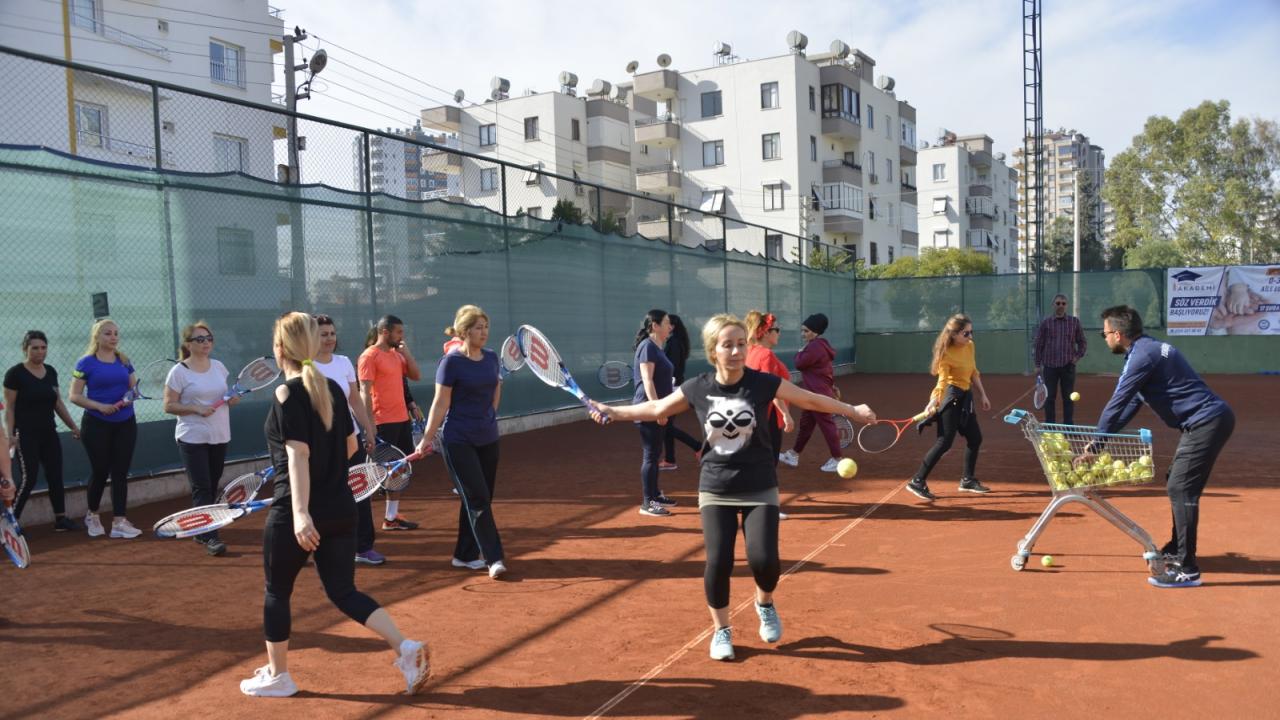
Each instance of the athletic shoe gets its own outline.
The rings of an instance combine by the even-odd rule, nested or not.
[[[131,539],[140,536],[142,532],[135,527],[124,517],[113,518],[113,522],[110,534],[110,538],[120,538]]]
[[[710,655],[711,659],[724,661],[734,660],[734,651],[732,643],[732,631],[730,627],[725,627],[717,628],[712,635],[710,645]]]
[[[1170,567],[1160,576],[1147,577],[1147,581],[1153,586],[1160,588],[1175,588],[1196,587],[1202,584],[1200,571],[1185,571],[1177,567]]]
[[[208,555],[216,557],[225,554],[227,548],[226,544],[216,537],[205,540],[206,539],[196,538],[196,541],[203,545]]]
[[[783,512],[779,512],[779,520],[785,520],[789,517],[787,513]]]
[[[973,478],[963,478],[960,483],[958,490],[980,494],[986,494],[990,492],[989,488],[980,483],[979,479]]]
[[[62,532],[79,530],[80,526],[75,521],[68,517],[64,516],[60,516],[55,519],[54,528],[54,532]]]
[[[831,458],[820,467],[820,471],[832,473],[836,472],[838,467],[839,459],[835,458]]]
[[[464,568],[474,570],[482,570],[486,568],[486,564],[483,559],[478,559],[471,561],[464,561],[454,556],[451,560],[451,565],[456,568]]]
[[[760,620],[759,633],[762,640],[768,643],[775,643],[780,639],[783,630],[781,621],[775,607],[771,605],[765,606],[755,603],[755,609]]]
[[[797,467],[799,460],[798,454],[792,450],[788,450],[779,454],[779,461],[782,463],[791,467]]]
[[[356,553],[354,558],[356,563],[373,566],[378,566],[386,563],[386,557],[375,550],[371,549],[367,551]]]
[[[937,498],[929,489],[926,482],[913,478],[906,486],[907,490],[921,499],[932,502]]]
[[[427,682],[430,671],[429,652],[425,644],[417,641],[406,639],[400,644],[399,657],[393,664],[404,676],[406,682],[407,694],[412,695],[417,694]]]
[[[415,522],[409,521],[398,514],[394,519],[386,520],[385,518],[382,524],[382,531],[405,531],[417,529],[420,525]]]
[[[669,511],[655,500],[651,500],[641,505],[639,513],[643,515],[656,516],[660,517],[665,516],[670,516],[671,512]]]
[[[287,671],[276,676],[271,676],[270,665],[256,669],[252,678],[240,681],[240,691],[246,695],[260,697],[288,697],[298,693],[298,688]]]
[[[678,465],[673,462],[659,461],[659,471],[673,471],[678,469]]]
[[[679,503],[677,501],[668,497],[661,493],[660,495],[652,500],[663,506],[669,507],[671,506],[675,506]]]
[[[103,536],[105,532],[97,513],[87,512],[84,520],[85,526],[89,537],[98,537]]]
[[[499,560],[489,566],[488,571],[490,578],[495,580],[507,573],[507,569],[503,561]]]

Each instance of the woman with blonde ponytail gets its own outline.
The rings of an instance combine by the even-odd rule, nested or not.
[[[290,600],[295,579],[311,554],[327,596],[345,614],[382,637],[397,655],[394,664],[404,676],[408,693],[417,693],[429,678],[428,650],[423,643],[405,638],[385,610],[375,600],[357,590],[354,583],[356,506],[347,482],[347,460],[357,449],[350,412],[334,412],[345,400],[340,386],[323,375],[313,361],[320,348],[319,325],[311,315],[295,312],[281,317],[274,327],[273,351],[286,379],[277,389],[264,427],[274,469],[274,499],[263,534],[265,578],[264,629],[269,663],[239,684],[244,695],[282,697],[293,695],[299,690],[288,672],[287,658],[291,619]]]

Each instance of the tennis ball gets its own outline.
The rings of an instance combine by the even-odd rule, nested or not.
[[[1049,555],[1044,555],[1041,559],[1041,564],[1045,567],[1049,567],[1053,566],[1054,560],[1053,556]]]
[[[1081,396],[1079,392],[1072,392],[1069,397],[1074,402],[1080,402]]]
[[[851,458],[844,458],[837,464],[837,472],[840,477],[847,479],[854,477],[857,472],[857,463]]]

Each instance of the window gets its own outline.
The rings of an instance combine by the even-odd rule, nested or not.
[[[875,114],[874,109],[872,105],[868,103],[867,107],[868,125],[868,129],[874,129],[874,122]]]
[[[877,243],[873,241],[870,244],[870,255],[869,257],[870,265],[878,265],[878,250]],[[874,208],[874,202],[873,205]]]
[[[76,102],[75,106],[76,112],[77,134],[78,144],[82,146],[106,148],[107,144],[107,110],[105,106]]]
[[[895,225],[894,204],[891,202],[887,202],[887,210],[886,217],[888,226],[892,227]]]
[[[892,127],[891,116],[888,114],[886,114],[884,120],[884,131],[886,139],[892,139],[891,131]]]
[[[215,134],[213,138],[215,162],[215,172],[247,172],[247,139]]]
[[[714,91],[701,94],[701,117],[705,118],[718,116],[723,114],[722,107],[722,96],[721,91]]]
[[[252,231],[235,228],[220,227],[216,229],[219,273],[223,275],[242,276],[252,276],[256,274],[256,256],[254,238]]]
[[[780,182],[763,185],[763,209],[767,211],[784,209],[784,199],[783,186]]]
[[[873,184],[878,182],[878,178],[876,174],[876,160],[874,151],[868,151],[868,164],[867,166],[870,172],[870,180]]]
[[[947,213],[947,207],[949,198],[946,196],[932,198],[932,213],[936,215]]]
[[[938,182],[946,181],[946,164],[934,164],[932,168],[933,181]]]
[[[859,123],[859,93],[841,83],[822,85],[822,117],[840,117],[855,123]]]
[[[724,144],[722,140],[716,140],[714,141],[708,141],[703,143],[703,167],[709,167],[724,165]]]
[[[782,254],[783,236],[780,234],[769,234],[765,236],[765,245],[766,257],[771,260],[779,261],[783,259]]]
[[[762,159],[767,160],[781,159],[780,148],[780,133],[770,133],[762,135]]]
[[[950,230],[938,230],[934,232],[934,239],[933,241],[934,247],[949,247],[949,240]]]
[[[892,264],[894,261],[894,248],[890,246],[887,249],[887,260],[888,264]]]
[[[210,77],[212,81],[222,84],[245,88],[244,55],[243,48],[216,40],[210,40],[209,46],[210,62]]]
[[[780,107],[779,86],[778,82],[770,82],[761,84],[760,88],[761,92],[761,109],[771,109]]]
[[[876,198],[871,196],[868,200],[868,216],[870,220],[874,220],[876,216]]]
[[[93,32],[100,32],[99,25],[102,21],[102,10],[101,3],[97,0],[71,0],[71,21],[73,25],[85,28]]]
[[[893,162],[892,158],[885,158],[885,182],[891,183],[894,176],[893,171]]]
[[[571,121],[571,139],[574,141],[581,141],[580,126],[580,120],[574,117]]]
[[[540,184],[541,180],[541,176],[540,172],[543,168],[543,164],[539,162],[534,164],[526,170],[523,180],[526,185],[532,186]]]
[[[526,141],[534,140],[538,140],[538,117],[529,117],[524,119],[524,137]]]
[[[814,86],[808,86],[808,105],[810,111],[816,111],[816,95]]]
[[[528,217],[532,218],[536,218],[540,219],[542,216],[542,207],[530,207],[526,210]]]
[[[481,170],[480,177],[481,191],[493,191],[497,189],[498,183],[498,168],[485,168]]]
[[[703,191],[699,209],[704,212],[715,213],[723,213],[724,209],[725,193],[725,189],[709,189]]]
[[[487,124],[479,126],[479,145],[482,147],[496,145],[496,124]]]
[[[810,136],[809,140],[811,161],[817,162],[818,158],[817,141],[815,136]]]

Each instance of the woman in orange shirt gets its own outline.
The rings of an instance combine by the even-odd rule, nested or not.
[[[779,341],[780,331],[775,314],[751,310],[745,317],[748,346],[746,366],[751,369],[775,375],[790,382],[790,371],[772,350]],[[774,463],[776,467],[781,449],[783,432],[792,432],[794,425],[785,401],[775,398],[770,410],[770,438],[773,448]]]
[[[938,439],[925,456],[921,466],[906,487],[911,492],[927,502],[937,498],[927,487],[927,477],[944,454],[950,449],[957,434],[963,435],[967,442],[964,460],[964,472],[959,486],[959,490],[983,494],[990,491],[975,478],[975,469],[982,436],[974,406],[974,388],[984,411],[989,411],[991,406],[976,365],[972,322],[966,315],[956,314],[949,319],[935,341],[930,371],[939,377],[925,411],[932,416],[926,423],[938,422]]]

